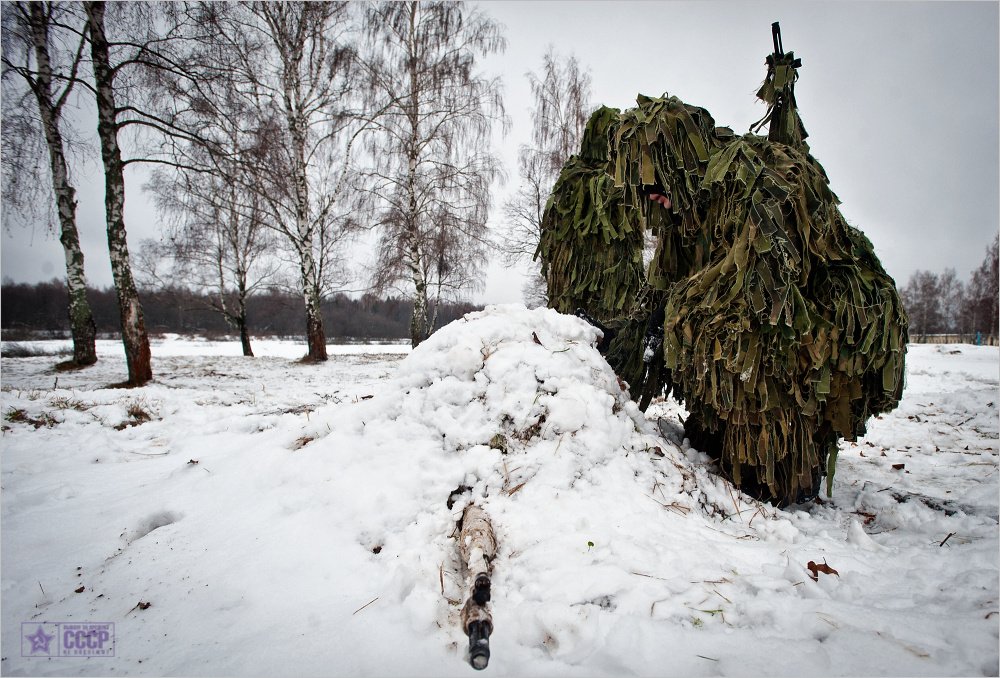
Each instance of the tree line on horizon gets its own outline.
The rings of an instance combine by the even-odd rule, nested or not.
[[[940,274],[925,270],[919,270],[912,274],[905,287],[900,288],[900,295],[909,318],[911,340],[937,334],[962,335],[972,342],[977,334],[982,338],[997,337],[1000,321],[1000,236],[996,236],[987,250],[983,261],[965,282],[958,279],[954,268],[947,268]]]
[[[0,288],[0,325],[5,342],[70,337],[69,319],[66,313],[68,289],[62,280],[33,284],[6,282]],[[320,308],[324,321],[337,330],[327,336],[332,343],[350,340],[404,340],[409,338],[409,323],[412,312],[412,300],[396,297],[380,298],[370,295],[353,298],[341,293],[325,298]],[[210,338],[233,337],[237,342],[241,338],[238,330],[215,308],[216,300],[202,293],[179,287],[141,291],[147,327],[151,335],[172,333]],[[270,288],[248,299],[247,315],[249,331],[255,337],[303,338],[301,299],[285,291]],[[94,318],[97,336],[117,338],[120,330],[115,290],[111,287],[102,289],[88,288],[87,294]],[[469,303],[442,302],[437,314],[441,326],[483,307]]]

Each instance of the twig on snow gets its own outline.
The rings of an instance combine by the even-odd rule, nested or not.
[[[352,616],[356,614],[370,605],[375,602],[379,599],[379,596],[377,596],[367,603],[356,610],[352,613]]]

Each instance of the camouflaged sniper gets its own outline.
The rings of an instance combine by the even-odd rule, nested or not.
[[[865,235],[845,222],[822,166],[810,155],[794,97],[799,60],[780,50],[780,34],[775,30],[775,53],[768,58],[768,74],[758,95],[768,103],[769,137],[717,127],[709,112],[672,97],[637,97],[637,107],[621,113],[604,107],[591,116],[581,154],[567,161],[545,209],[539,250],[553,308],[568,313],[579,307],[616,332],[607,359],[643,407],[666,387],[691,412],[684,429],[694,445],[719,458],[723,471],[748,492],[786,505],[816,492],[824,471],[832,481],[838,441],[863,435],[867,418],[895,408],[902,393],[907,321],[893,279],[886,274]],[[662,318],[663,344],[651,364],[642,362],[650,318],[656,332]],[[657,249],[645,275],[640,268],[643,233],[648,228],[657,238]],[[663,186],[673,202],[669,210],[644,197],[650,185]]]

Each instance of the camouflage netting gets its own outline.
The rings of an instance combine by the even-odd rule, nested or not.
[[[685,427],[694,444],[717,456],[735,483],[762,497],[786,503],[818,489],[819,475],[829,468],[831,479],[838,439],[861,436],[869,416],[894,409],[901,395],[908,324],[892,278],[885,273],[867,238],[843,219],[823,168],[809,153],[791,90],[796,62],[790,53],[772,61],[761,96],[773,106],[765,120],[777,127],[768,138],[717,127],[708,112],[671,97],[637,99],[637,107],[612,117],[613,108],[599,110],[587,132],[607,139],[607,153],[594,152],[594,137],[586,140],[587,155],[571,158],[557,182],[545,214],[540,252],[549,285],[551,306],[567,313],[579,306],[618,331],[608,353],[609,363],[633,388],[633,398],[668,387],[691,412]],[[663,356],[647,374],[641,361],[646,321],[663,305]],[[658,237],[658,247],[646,276],[635,272],[646,227]],[[664,187],[673,202],[668,210],[644,197],[650,185]]]

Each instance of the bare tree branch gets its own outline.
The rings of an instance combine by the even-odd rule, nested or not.
[[[541,75],[530,72],[526,74],[532,91],[533,145],[523,145],[519,148],[518,163],[521,182],[517,191],[503,206],[505,231],[500,235],[498,245],[506,264],[512,266],[534,256],[539,243],[542,215],[553,186],[564,164],[579,148],[585,126],[593,107],[590,103],[590,76],[573,55],[561,58],[550,45],[544,56]],[[527,298],[533,305],[546,296],[544,278],[536,274],[534,268],[525,288]]]

